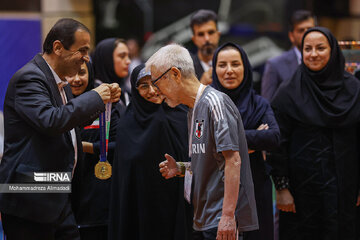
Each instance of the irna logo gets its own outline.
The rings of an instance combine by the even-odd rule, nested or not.
[[[71,173],[69,172],[34,172],[34,180],[37,182],[71,182]]]

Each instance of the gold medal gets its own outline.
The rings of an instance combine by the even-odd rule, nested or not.
[[[98,179],[105,180],[111,177],[112,173],[112,167],[108,161],[104,162],[100,162],[100,160],[95,166],[95,175]]]

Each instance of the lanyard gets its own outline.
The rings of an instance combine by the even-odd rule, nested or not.
[[[202,84],[200,84],[200,87],[198,89],[195,101],[194,106],[192,110],[191,123],[190,122],[191,126],[190,128],[191,130],[189,136],[189,157],[191,157],[192,153],[192,143],[194,120],[194,115],[196,107],[202,93],[206,86]]]
[[[105,106],[105,112],[101,113],[99,117],[100,138],[100,162],[105,162],[107,157],[108,149],[109,131],[110,127],[111,113],[111,109],[112,105],[111,103],[107,103]]]

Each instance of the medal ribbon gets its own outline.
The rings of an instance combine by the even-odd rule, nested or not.
[[[109,132],[110,128],[111,112],[112,103],[110,102],[105,105],[105,112],[101,113],[99,117],[100,140],[100,162],[106,162],[108,150]]]

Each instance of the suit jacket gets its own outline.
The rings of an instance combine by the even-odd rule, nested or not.
[[[280,84],[286,80],[290,80],[295,72],[298,66],[299,66],[296,54],[294,48],[292,48],[281,55],[270,59],[266,63],[264,72],[262,77],[261,90],[261,95],[269,101],[271,102],[272,99],[280,85]]]
[[[197,54],[194,54],[190,53],[191,57],[192,58],[195,70],[196,78],[197,76],[198,80],[200,80],[204,72],[204,70],[200,62],[200,59],[199,59]]]
[[[72,172],[74,163],[74,149],[69,130],[75,128],[78,150],[78,154],[82,152],[81,140],[77,126],[82,125],[96,118],[105,108],[100,96],[94,91],[89,91],[74,99],[68,84],[64,89],[69,103],[63,105],[59,91],[53,75],[45,60],[39,54],[14,74],[9,83],[4,102],[4,128],[5,132],[4,153],[0,166],[0,183],[34,183],[33,172]],[[69,199],[69,193],[0,193],[0,212],[38,222],[50,223],[57,220]]]

